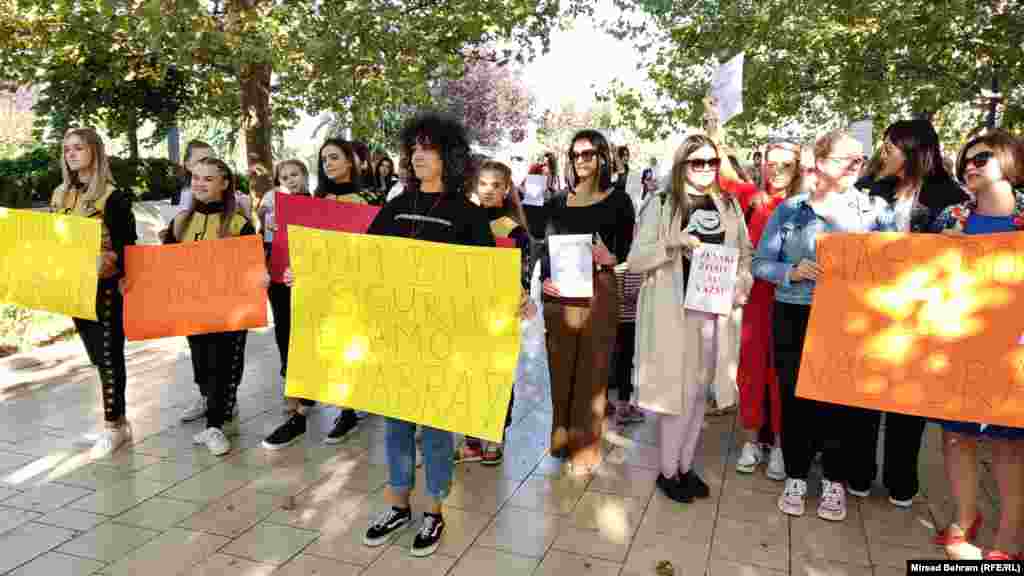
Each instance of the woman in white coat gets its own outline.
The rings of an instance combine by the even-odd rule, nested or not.
[[[636,364],[640,407],[661,414],[659,434],[661,461],[657,486],[671,499],[685,503],[709,495],[709,488],[691,467],[702,426],[708,387],[715,391],[717,406],[735,405],[742,306],[746,301],[753,282],[750,270],[752,250],[742,211],[736,199],[723,194],[717,180],[721,159],[717,145],[705,135],[690,135],[676,151],[668,190],[649,197],[639,216],[639,231],[628,258],[629,270],[645,275],[638,302]],[[715,315],[683,308],[692,249],[703,244],[717,244],[739,250],[739,265],[731,315]]]

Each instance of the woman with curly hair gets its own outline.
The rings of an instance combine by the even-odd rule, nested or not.
[[[471,203],[465,189],[470,150],[465,128],[456,120],[440,114],[428,113],[410,119],[401,132],[402,158],[411,165],[406,191],[384,206],[371,224],[367,234],[398,237],[444,243],[477,246],[494,246],[495,242],[486,211]],[[385,443],[389,474],[386,496],[391,508],[372,522],[364,538],[365,546],[375,547],[387,544],[412,518],[410,495],[415,483],[416,461],[416,423],[387,417]],[[442,514],[443,501],[449,494],[453,470],[454,439],[450,432],[423,425],[422,443],[427,490],[432,509],[425,513],[423,523],[413,541],[412,556],[428,556],[437,549],[445,526]]]

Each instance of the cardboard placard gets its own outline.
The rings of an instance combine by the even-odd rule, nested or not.
[[[267,327],[267,294],[265,284],[266,272],[261,237],[252,235],[236,238],[210,240],[159,246],[131,246],[126,249],[126,277],[124,293],[124,323],[126,336],[130,341]]]
[[[84,319],[97,320],[96,299],[98,278],[97,261],[100,254],[103,225],[99,219],[4,208],[0,208],[0,302],[15,304],[28,309],[42,310]]]
[[[290,396],[321,401],[495,441],[501,441],[519,350],[520,255],[507,249],[481,248],[320,230],[291,226],[293,285],[291,335],[286,393]]]
[[[1024,427],[1024,306],[1024,234],[1016,233],[957,237],[923,234],[876,233],[824,235],[818,239],[817,256],[824,271],[816,285],[799,375],[797,395],[817,400],[942,419]]]
[[[379,211],[380,207],[361,204],[347,203],[331,200],[277,193],[275,200],[275,216],[273,220],[277,227],[273,240],[270,265],[271,278],[275,282],[283,282],[283,275],[288,266],[289,260],[287,228],[289,224],[318,229],[365,233]]]
[[[712,244],[702,244],[692,251],[684,305],[688,309],[722,315],[730,314],[733,308],[735,288],[738,274],[739,251],[735,248]]]

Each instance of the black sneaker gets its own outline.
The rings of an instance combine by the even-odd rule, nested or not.
[[[324,440],[324,444],[337,444],[342,442],[347,436],[351,432],[358,426],[359,422],[354,411],[350,409],[343,409],[336,419],[332,429]]]
[[[307,419],[305,415],[294,413],[286,422],[280,426],[263,441],[262,445],[265,449],[272,450],[278,450],[291,445],[298,441],[306,431]]]
[[[436,514],[426,513],[421,528],[414,539],[411,551],[412,556],[423,557],[429,556],[435,552],[439,545],[444,529],[445,524],[441,514]]]
[[[710,490],[708,485],[691,469],[685,474],[681,476],[681,482],[689,494],[697,498],[708,498],[710,495]]]
[[[672,478],[668,478],[660,473],[656,481],[656,486],[669,498],[674,501],[682,503],[689,503],[693,501],[693,497],[682,483],[678,474]]]
[[[369,547],[378,547],[386,543],[402,528],[411,521],[411,511],[408,507],[404,509],[393,507],[391,509],[383,513],[371,524],[364,537],[364,544]]]

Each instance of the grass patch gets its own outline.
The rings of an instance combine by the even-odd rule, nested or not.
[[[0,304],[0,358],[5,356],[64,341],[75,336],[76,332],[71,317],[52,313],[21,308],[10,304]]]

